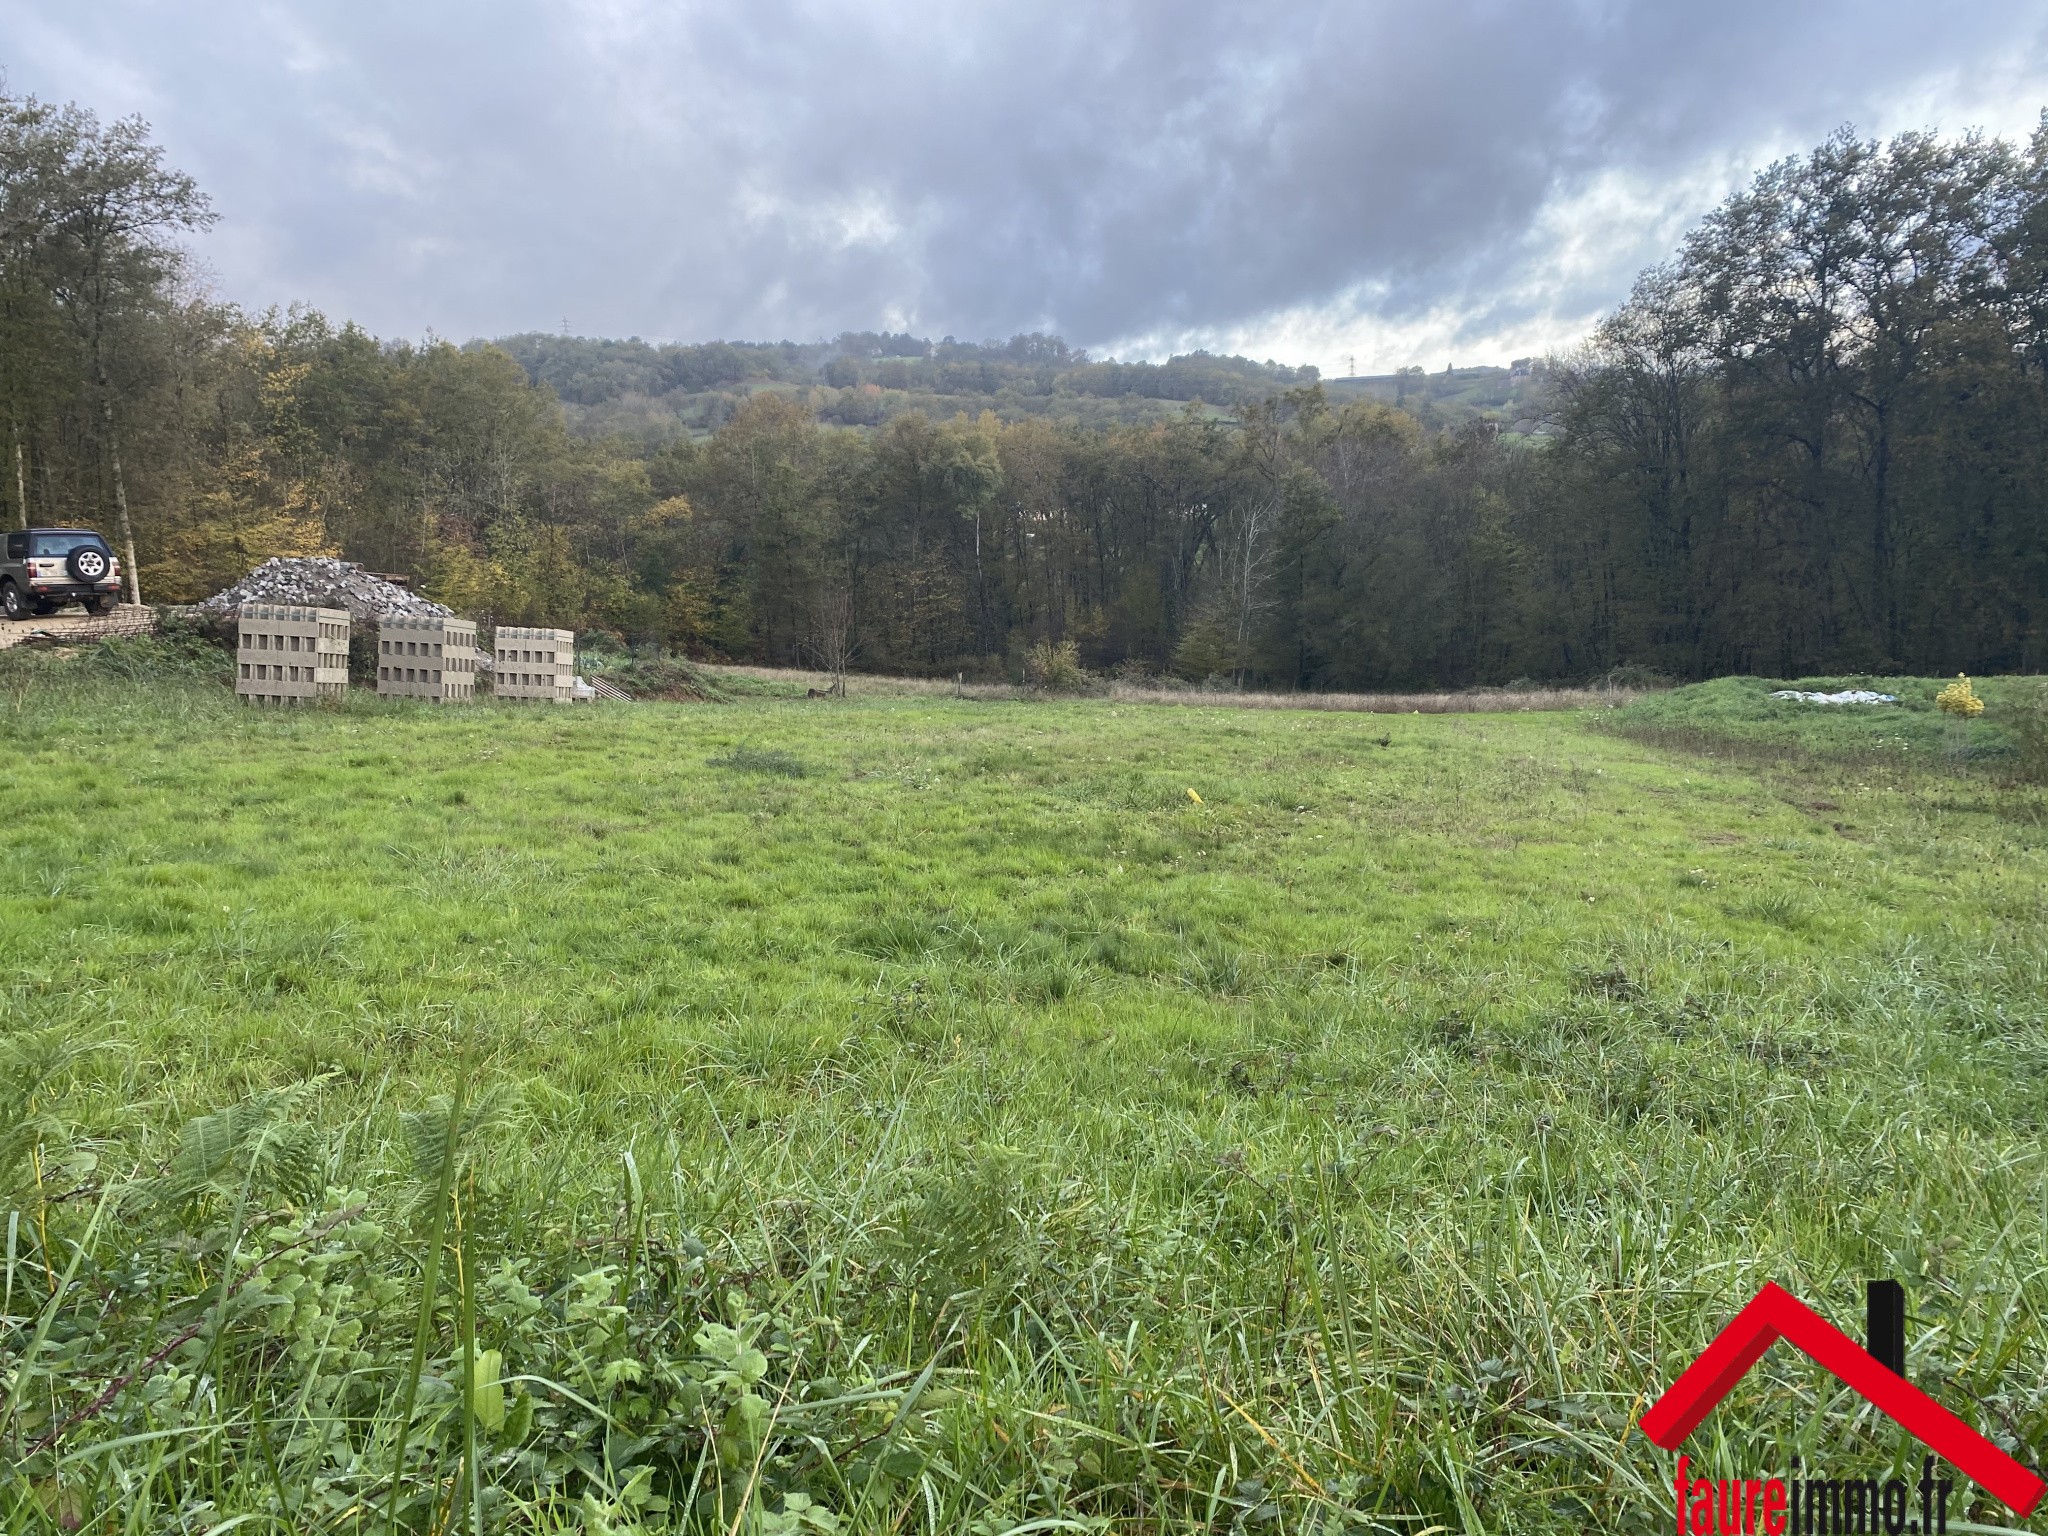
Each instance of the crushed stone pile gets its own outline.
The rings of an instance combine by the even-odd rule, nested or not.
[[[346,609],[356,622],[407,616],[454,616],[451,609],[365,571],[359,565],[332,557],[279,558],[265,561],[240,582],[197,605],[202,612],[229,617],[245,603],[265,603]]]

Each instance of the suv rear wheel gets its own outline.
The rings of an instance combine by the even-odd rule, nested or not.
[[[107,575],[110,568],[109,558],[105,551],[93,545],[81,544],[72,549],[66,558],[66,567],[73,581],[89,585],[96,584]]]
[[[4,610],[5,616],[12,621],[24,620],[31,616],[30,605],[18,586],[11,580],[0,583],[0,610]]]

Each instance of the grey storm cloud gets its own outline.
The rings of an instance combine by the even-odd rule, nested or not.
[[[0,0],[0,61],[11,89],[150,118],[174,159],[202,179],[223,218],[200,249],[226,295],[253,305],[303,300],[387,334],[487,335],[532,328],[683,338],[805,338],[878,325],[981,338],[1043,327],[1096,347],[1259,333],[1278,314],[1434,327],[1446,342],[1509,333],[1545,315],[1581,316],[1613,303],[1671,233],[1647,213],[1623,216],[1567,262],[1572,209],[1603,186],[1705,185],[1697,215],[1758,155],[1808,145],[1836,125],[1965,127],[1926,114],[1977,108],[2022,123],[2048,85],[2048,7],[2033,2],[1933,8],[1904,0],[1785,0],[1230,4],[1214,0],[829,5],[783,0],[478,0],[169,6],[150,0]]]

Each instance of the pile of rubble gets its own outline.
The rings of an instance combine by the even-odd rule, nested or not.
[[[246,602],[346,609],[355,622],[371,622],[388,617],[415,616],[453,616],[452,610],[362,569],[361,565],[332,558],[274,558],[263,563],[237,584],[197,605],[201,612],[229,618]]]
[[[1827,692],[1783,689],[1771,692],[1770,698],[1824,705],[1858,705],[1895,704],[1901,701],[1898,696],[1869,690],[1854,689],[1831,693]]]

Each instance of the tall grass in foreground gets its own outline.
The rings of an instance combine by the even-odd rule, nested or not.
[[[1757,1284],[1774,1277],[1844,1314],[1865,1271],[1911,1275],[1917,1304],[1914,1375],[1955,1402],[1988,1404],[1988,1426],[2024,1456],[2048,1429],[2041,1375],[2043,1161],[2029,1149],[1986,1162],[1963,1137],[1927,1135],[1884,1117],[1825,1118],[1795,1078],[1750,1061],[1709,1085],[1665,1081],[1611,1041],[1575,1080],[1558,1051],[1540,1077],[1572,1091],[1462,1092],[1447,1058],[1429,1097],[1370,1095],[1393,1118],[1291,1113],[1252,1139],[1132,1110],[1071,1117],[1036,1139],[935,1139],[934,1120],[1003,1125],[1006,1083],[919,1083],[947,1065],[899,1063],[877,1082],[814,1080],[770,1147],[652,1133],[621,1156],[617,1197],[550,1232],[546,1149],[508,1156],[518,1120],[468,1126],[445,1102],[397,1156],[372,1116],[317,1127],[274,1102],[217,1112],[188,1124],[159,1174],[97,1180],[59,1138],[36,1140],[42,1183],[18,1194],[6,1274],[10,1530],[208,1530],[239,1513],[286,1530],[1067,1528],[1506,1529],[1654,1529],[1663,1470],[1630,1426],[1646,1399]],[[1859,1413],[1816,1371],[1776,1358],[1709,1431],[1744,1465],[1844,1455],[1822,1412]],[[1911,1448],[1864,1414],[1851,1444],[1879,1463],[1911,1461]],[[880,1134],[855,1151],[843,1126],[880,1113]],[[1853,1212],[1872,1230],[1847,1246],[1829,1229]],[[648,1120],[696,1118],[683,1099]]]
[[[256,717],[194,691],[99,680],[21,695],[0,941],[19,964],[0,997],[0,1529],[10,1531],[1382,1532],[1668,1530],[1667,1463],[1631,1426],[1651,1397],[1767,1277],[1850,1323],[1870,1273],[1908,1281],[1913,1378],[2030,1461],[2048,1435],[2048,960],[2033,804],[1669,760],[1554,716],[1404,720],[870,701],[559,713],[389,708]],[[1779,1352],[1694,1437],[1696,1463],[1917,1466],[1915,1449],[1811,1366]]]

